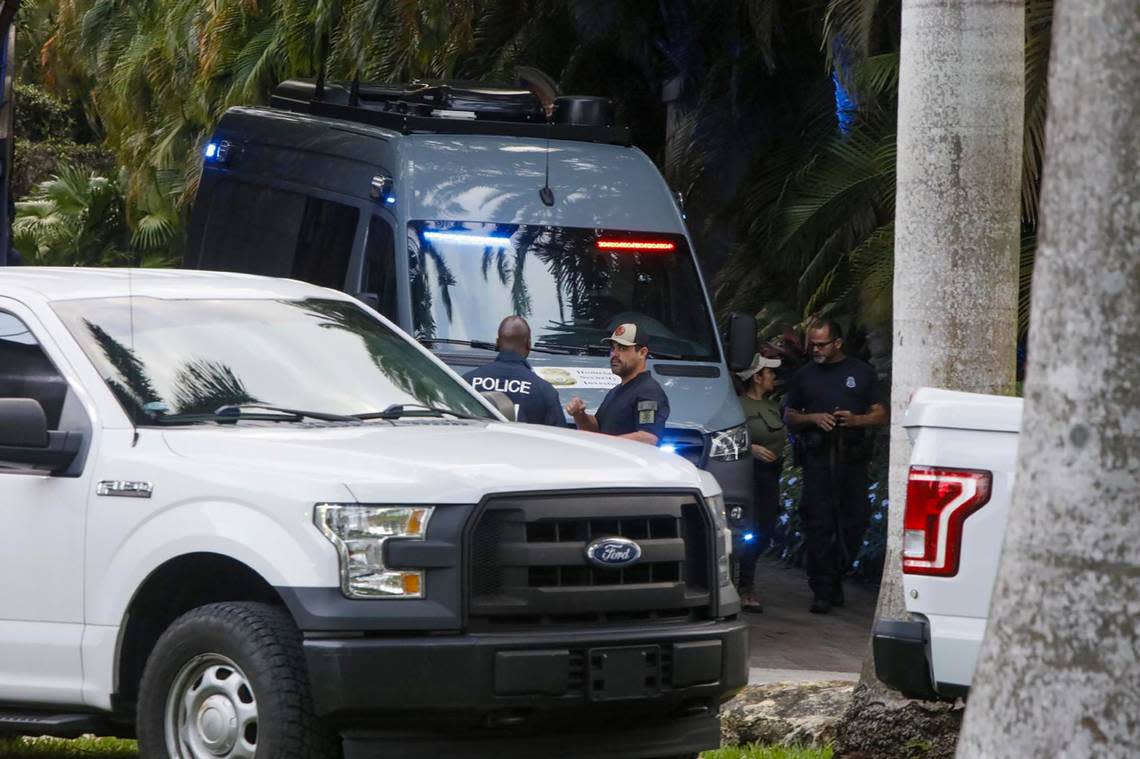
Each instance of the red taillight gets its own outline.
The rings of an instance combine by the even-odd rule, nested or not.
[[[956,470],[917,466],[912,466],[909,471],[904,519],[903,554],[903,573],[949,577],[958,572],[964,520],[982,507],[990,498],[992,476],[990,472],[977,470]]]
[[[670,252],[676,250],[676,244],[669,241],[625,239],[600,239],[595,243],[600,250],[612,250],[637,252],[641,251],[660,252]]]

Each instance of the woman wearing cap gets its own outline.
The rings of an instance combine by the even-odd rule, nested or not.
[[[749,368],[737,374],[744,386],[739,400],[746,416],[752,443],[751,448],[753,462],[754,504],[751,515],[741,526],[744,538],[739,556],[739,573],[738,588],[744,611],[761,612],[762,608],[754,590],[755,567],[758,556],[768,543],[779,509],[779,481],[786,442],[786,432],[779,403],[771,397],[775,390],[776,382],[775,368],[780,366],[780,359],[772,359],[756,354]]]

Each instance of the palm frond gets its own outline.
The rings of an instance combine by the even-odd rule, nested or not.
[[[864,60],[871,55],[871,46],[876,14],[880,4],[879,0],[829,0],[823,19],[823,36],[828,68],[839,72],[848,67]]]
[[[178,218],[168,213],[158,212],[145,214],[136,223],[134,231],[131,237],[131,245],[143,251],[152,251],[166,246],[177,234]]]
[[[1026,0],[1025,88],[1025,116],[1021,200],[1023,216],[1027,223],[1035,227],[1038,219],[1041,175],[1045,145],[1045,131],[1047,88],[1047,72],[1050,53],[1053,0]]]

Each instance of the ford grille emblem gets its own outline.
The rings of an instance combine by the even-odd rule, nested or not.
[[[595,540],[588,544],[585,551],[587,559],[596,566],[603,568],[620,568],[628,566],[638,561],[642,554],[641,547],[634,541],[619,537],[607,537]]]

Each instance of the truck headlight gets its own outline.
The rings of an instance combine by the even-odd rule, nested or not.
[[[715,527],[720,537],[717,549],[717,561],[719,585],[731,585],[730,558],[732,547],[732,533],[728,527],[723,494],[711,496],[706,496],[705,500],[712,513]]]
[[[737,461],[745,457],[749,452],[750,443],[747,425],[740,425],[728,429],[712,433],[709,457],[714,460],[724,462],[730,462]]]
[[[410,506],[370,506],[355,504],[317,504],[314,513],[314,523],[336,548],[340,558],[341,589],[348,598],[420,598],[424,597],[425,583],[424,570],[390,569],[384,563],[384,545],[390,539],[423,540],[434,507]]]

